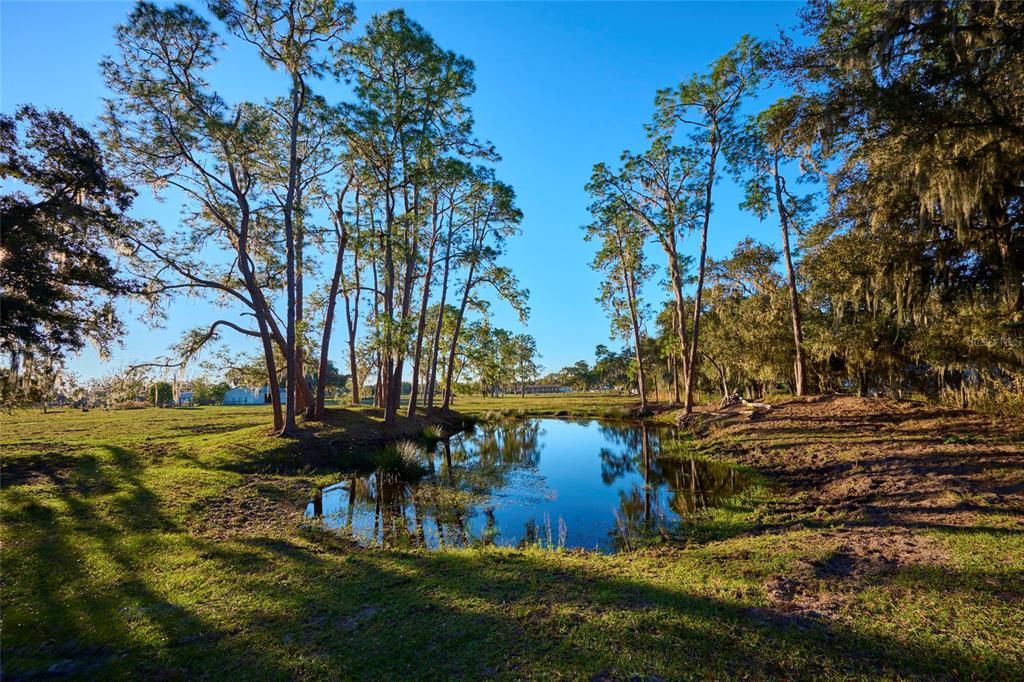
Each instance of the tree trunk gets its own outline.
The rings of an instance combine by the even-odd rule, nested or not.
[[[432,210],[432,232],[430,245],[428,251],[426,268],[424,278],[413,358],[412,384],[408,407],[407,415],[410,419],[415,416],[419,391],[420,371],[423,341],[426,325],[426,318],[433,274],[435,252],[438,233],[438,220],[436,210]],[[434,201],[436,205],[436,195]]]
[[[297,144],[299,121],[299,116],[304,104],[305,90],[301,78],[293,75],[291,93],[291,114],[289,124],[289,168],[286,195],[283,207],[283,214],[286,254],[286,279],[287,299],[285,363],[287,368],[286,387],[285,425],[281,435],[292,436],[297,433],[296,414],[296,379],[301,370],[297,363],[296,340],[296,319],[297,310],[295,233],[293,219],[294,205],[298,183],[298,163]]]
[[[254,312],[260,333],[268,375],[268,388],[270,392],[275,432],[280,433],[284,428],[284,419],[280,396],[280,386],[278,382],[276,362],[274,354],[274,345],[268,322],[269,314],[262,293],[258,288],[250,269],[246,266],[239,266],[243,273],[243,278],[253,283],[249,290],[254,304]],[[246,244],[244,236],[238,243]]]
[[[645,392],[646,386],[644,365],[641,350],[641,337],[639,315],[636,303],[636,283],[626,261],[626,250],[625,245],[620,237],[619,241],[620,260],[624,283],[626,287],[627,299],[630,312],[638,371],[637,372],[638,390],[641,404],[640,406],[641,412],[647,412],[648,406]]]
[[[442,410],[448,410],[451,404],[452,392],[452,384],[457,346],[462,323],[470,292],[473,285],[473,277],[475,273],[476,259],[471,262],[467,277],[459,310],[456,320],[449,352],[448,363],[446,374],[445,389]]]
[[[358,363],[356,353],[356,326],[358,323],[358,297],[356,303],[356,317],[354,322],[346,299],[346,322],[348,333],[349,359],[349,366],[352,384],[351,389],[351,405],[358,406],[361,401],[360,391],[361,393],[360,378],[358,372]]]
[[[419,185],[413,185],[412,222],[404,221],[403,237],[405,257],[405,262],[402,280],[399,328],[404,332],[408,323],[411,310],[412,295],[415,278],[415,265],[418,248],[418,234],[417,230],[419,209]],[[392,347],[393,359],[390,369],[390,386],[384,421],[386,425],[395,424],[400,406],[406,346],[404,337],[397,340]],[[406,219],[410,213],[409,182],[402,185],[403,210]],[[401,154],[403,173],[407,173],[408,163],[406,143],[400,134]]]
[[[272,320],[267,303],[251,269],[248,251],[248,233],[250,221],[250,211],[245,193],[240,191],[234,167],[229,165],[229,171],[233,190],[239,203],[240,213],[239,233],[236,246],[238,267],[250,298],[260,334],[268,373],[268,386],[271,392],[271,401],[273,413],[274,432],[279,433],[283,430],[284,424],[276,366],[273,350],[273,340],[271,326]]]
[[[385,425],[393,425],[397,418],[402,392],[402,378],[404,370],[405,350],[405,338],[392,339],[391,349],[392,353],[388,374],[390,378],[388,393],[385,404]],[[418,245],[415,229],[406,226],[404,239],[406,254],[402,279],[398,326],[402,330],[406,329],[410,316],[413,286],[415,278],[415,262]],[[393,259],[390,268],[392,275],[392,296],[394,293],[394,264]],[[409,210],[407,197],[404,201],[406,214]],[[394,320],[394,305],[390,319]]]
[[[436,391],[437,375],[441,335],[444,319],[450,269],[450,264],[453,233],[454,203],[449,213],[448,226],[446,238],[444,264],[439,307],[432,348],[430,368],[428,372],[427,401],[427,408],[428,412],[433,410]]]
[[[372,317],[374,326],[379,328],[379,320],[381,312],[381,301],[379,277],[376,255],[373,255],[370,260],[373,285],[373,313]],[[383,407],[382,368],[382,356],[379,349],[374,352],[374,361],[375,367],[370,371],[375,371],[376,375],[373,402],[374,407],[379,408]],[[371,228],[375,229],[373,222],[373,215],[371,211]]]
[[[359,306],[361,295],[361,284],[359,258],[359,249],[358,244],[353,250],[353,270],[355,298],[354,305],[350,302],[347,288],[343,293],[345,302],[346,328],[348,336],[348,343],[349,365],[352,385],[351,390],[351,401],[353,406],[358,406],[360,402],[361,381],[358,375],[358,365],[356,353],[356,341],[359,318]],[[360,222],[360,189],[357,185],[355,200],[355,221],[354,226],[358,236]]]
[[[381,354],[378,352],[376,355],[376,381],[374,393],[374,406],[378,408],[383,408],[384,402],[384,367]]]
[[[694,312],[688,362],[686,368],[684,414],[691,414],[694,402],[693,395],[695,371],[698,360],[697,352],[702,302],[702,297],[706,266],[707,239],[712,207],[712,197],[716,163],[719,148],[718,129],[713,129],[711,135],[708,175],[707,182],[705,186],[705,200],[698,273],[695,295]]]
[[[646,412],[648,408],[648,404],[646,394],[646,387],[645,374],[642,357],[640,350],[640,337],[638,329],[634,329],[634,338],[636,350],[635,354],[638,366],[637,378],[638,384],[638,390],[641,404],[640,408],[642,412]]]
[[[675,305],[675,314],[680,346],[680,356],[683,361],[684,380],[688,382],[690,377],[688,354],[688,338],[686,326],[685,306],[683,292],[682,274],[680,270],[679,258],[675,242],[674,232],[669,239],[662,240],[662,245],[669,262],[670,282],[672,287]]]
[[[391,235],[394,228],[394,213],[393,198],[388,194],[385,199],[385,227],[386,235],[384,253],[384,313],[386,317],[386,332],[384,336],[384,350],[381,376],[382,404],[385,411],[383,423],[387,426],[394,425],[396,418],[396,408],[392,399],[393,388],[392,384],[396,355],[394,333],[395,316],[394,311],[395,269],[392,239]]]
[[[674,404],[678,405],[680,402],[680,387],[678,365],[678,359],[676,354],[670,355],[671,361],[671,369],[673,384],[673,395]]]
[[[795,360],[794,367],[796,396],[801,396],[805,395],[805,362],[803,348],[802,328],[795,271],[792,259],[789,235],[789,218],[782,194],[782,188],[777,155],[774,159],[774,178],[777,209],[780,219],[784,257],[786,268],[789,293],[791,318],[795,351]]]
[[[298,398],[298,402],[303,405],[312,405],[314,402],[313,393],[306,381],[305,376],[300,373],[296,378],[296,391]],[[280,351],[284,354],[287,347],[286,338],[280,329],[272,315],[268,311],[266,320],[271,337],[278,347]],[[265,299],[262,299],[267,310],[269,311],[269,306],[265,303]]]
[[[338,234],[338,250],[328,298],[321,344],[317,382],[316,401],[313,417],[317,419],[322,419],[325,412],[325,395],[329,362],[328,355],[334,320],[337,298],[343,271],[343,264],[348,238],[348,231],[344,221],[344,198],[350,183],[346,183],[337,199],[336,214],[335,218]]]
[[[295,319],[296,330],[295,351],[295,362],[298,376],[305,378],[305,360],[303,344],[304,339],[301,333],[304,320],[304,269],[303,265],[304,251],[304,227],[302,217],[302,190],[301,183],[296,186],[296,194],[293,214],[293,222],[295,233]],[[307,418],[311,418],[315,411],[316,402],[318,395],[314,392],[312,401],[305,401],[303,394],[297,390],[296,401],[296,414],[302,414]],[[299,220],[294,219],[296,212]]]

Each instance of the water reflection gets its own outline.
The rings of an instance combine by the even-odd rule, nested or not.
[[[669,534],[679,521],[701,510],[723,504],[749,484],[742,473],[723,463],[685,456],[688,441],[671,428],[606,423],[532,419],[480,425],[472,432],[457,434],[423,455],[428,475],[417,483],[405,482],[390,474],[351,475],[324,490],[307,506],[306,515],[350,534],[365,544],[388,547],[426,546],[432,548],[478,544],[598,548],[606,551],[634,545],[641,537]]]

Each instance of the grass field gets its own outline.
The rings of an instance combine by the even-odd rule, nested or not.
[[[323,442],[366,443],[380,435],[375,411],[335,411],[325,425],[295,444],[266,437],[270,411],[257,407],[101,412],[21,412],[0,421],[2,456],[2,663],[4,680],[56,674],[82,678],[351,679],[532,678],[551,679],[896,678],[1011,679],[1024,677],[1024,516],[1020,430],[988,419],[915,407],[896,414],[884,403],[784,405],[770,418],[729,428],[700,445],[762,472],[765,482],[734,508],[711,513],[670,546],[617,555],[489,548],[433,552],[366,550],[300,522],[310,491],[333,480],[331,452]],[[512,407],[512,399],[459,399],[455,407],[468,413],[548,409],[549,397],[529,397]],[[628,408],[626,399],[556,397],[570,415]]]
[[[628,418],[639,402],[636,397],[607,393],[568,393],[566,394],[542,394],[522,396],[510,395],[495,397],[485,397],[477,395],[457,396],[453,404],[453,408],[463,413],[479,416],[493,415],[514,416],[546,416],[585,417],[616,419]]]

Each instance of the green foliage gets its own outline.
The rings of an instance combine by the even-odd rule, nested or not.
[[[173,404],[173,387],[168,381],[156,381],[147,390],[147,397],[150,403],[155,406],[164,406]]]
[[[624,154],[618,171],[597,163],[587,188],[596,220],[587,237],[607,236],[616,216],[625,211],[635,222],[627,232],[658,242],[667,258],[664,274],[675,300],[658,315],[657,337],[637,342],[654,384],[679,379],[674,363],[682,363],[687,386],[708,392],[740,390],[758,395],[779,385],[795,390],[924,393],[931,398],[998,409],[1000,403],[1015,405],[1024,365],[1024,148],[1018,120],[1024,120],[1024,22],[1016,9],[993,3],[885,3],[812,1],[803,15],[810,46],[786,38],[768,46],[746,37],[705,71],[657,94],[648,150]],[[706,264],[704,244],[711,217],[713,188],[721,156],[746,191],[742,206],[762,220],[775,213],[782,233],[782,258],[747,238],[728,259]],[[617,332],[627,328],[623,302],[628,290],[611,275],[625,251],[610,252],[606,240],[593,265],[605,274],[601,297]],[[764,81],[784,81],[793,90],[757,114],[741,117],[741,105]],[[678,241],[698,227],[703,232],[693,295],[684,293],[686,261],[679,255]],[[824,214],[818,213],[815,193],[797,191],[798,183],[825,181],[828,191]]]
[[[90,343],[105,357],[124,330],[114,306],[115,298],[135,290],[137,284],[118,267],[118,252],[123,253],[126,236],[138,228],[138,223],[126,216],[136,193],[109,169],[108,160],[90,133],[62,112],[22,106],[12,115],[0,114],[0,176],[21,186],[0,195],[0,314],[0,348],[11,360],[0,372],[0,402],[4,407],[54,398],[61,375],[64,357]]]
[[[213,382],[203,376],[192,380],[191,384],[191,388],[193,395],[192,400],[195,405],[217,405],[222,403],[225,393],[232,387],[225,381]]]
[[[920,391],[934,398],[956,393],[958,402],[988,403],[984,397],[1018,386],[1024,362],[1024,231],[1021,181],[1024,164],[1024,139],[1014,121],[1023,118],[1024,22],[1016,9],[992,3],[921,3],[815,2],[804,12],[804,28],[815,41],[806,49],[783,44],[777,60],[781,72],[803,92],[793,109],[794,137],[828,155],[828,213],[804,236],[804,273],[810,311],[808,341],[820,389],[855,385],[859,390]]]
[[[603,345],[598,345],[595,349],[595,361],[592,369],[592,373],[598,386],[605,389],[627,390],[636,371],[634,354],[628,346],[616,352]]]
[[[538,354],[535,338],[526,334],[515,335],[505,329],[493,328],[485,318],[467,323],[458,347],[459,374],[464,370],[472,377],[483,394],[495,395],[518,392],[539,374]]]
[[[589,390],[597,386],[597,379],[591,367],[586,361],[580,360],[574,364],[563,368],[545,378],[544,383],[566,386],[579,391]]]
[[[66,352],[80,350],[87,341],[97,345],[104,354],[124,330],[113,308],[112,297],[128,293],[134,285],[117,267],[114,252],[137,224],[125,215],[136,195],[123,180],[109,171],[104,154],[90,133],[60,111],[40,111],[31,106],[21,106],[14,115],[0,115],[0,177],[22,183],[30,194],[20,191],[5,192],[0,199],[0,220],[2,224],[0,294],[3,298],[0,341],[0,351],[19,353],[28,350],[60,360]]]
[[[786,289],[777,271],[779,253],[773,249],[749,239],[739,244],[728,259],[712,262],[709,267],[711,285],[706,298],[709,307],[705,314],[705,339],[701,350],[708,362],[704,367],[704,379],[712,386],[719,386],[723,396],[735,392],[759,397],[766,387],[779,383],[791,383],[793,359],[792,338],[789,334],[789,309]]]

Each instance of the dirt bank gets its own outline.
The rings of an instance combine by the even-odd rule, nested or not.
[[[882,580],[904,567],[945,565],[947,557],[942,544],[934,540],[934,531],[1024,533],[1024,424],[973,413],[896,400],[827,396],[781,403],[757,418],[716,430],[707,441],[733,459],[765,473],[773,486],[776,497],[764,514],[759,533],[780,533],[807,529],[801,541],[832,548],[826,559],[768,581],[763,588],[773,604],[782,612],[828,616],[866,584]],[[1018,594],[1005,596],[1013,602],[1021,598]]]

